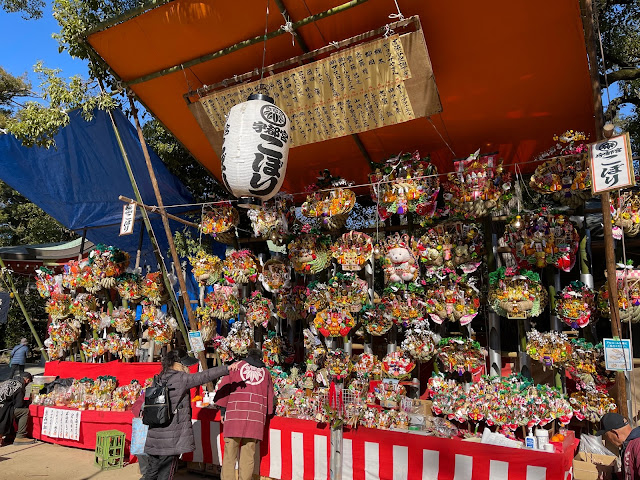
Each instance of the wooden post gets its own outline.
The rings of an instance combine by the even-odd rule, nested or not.
[[[79,263],[82,259],[84,252],[86,237],[87,232],[87,228],[83,228],[80,249],[78,256],[78,261]]]
[[[593,0],[581,0],[583,4],[583,26],[585,34],[585,42],[588,55],[593,97],[596,140],[603,139],[604,116],[602,105],[600,80],[596,47],[597,43],[594,24]],[[616,265],[612,232],[611,206],[609,192],[604,192],[601,196],[601,206],[603,217],[605,255],[608,287],[610,302],[610,313],[612,334],[613,338],[621,338],[622,331],[617,301],[618,295],[616,271]],[[620,414],[626,418],[630,418],[627,403],[627,387],[624,372],[616,372],[617,397],[616,401]]]
[[[144,229],[141,224],[139,239],[137,251],[136,255],[135,268],[136,273],[140,267],[141,255],[142,248],[143,244],[144,234]]]
[[[19,293],[16,288],[11,275],[7,270],[2,258],[0,258],[0,275],[4,278],[9,285],[11,292],[18,303],[19,306],[35,340],[46,362],[49,360],[46,350],[37,333],[34,327],[30,317],[23,303]]]
[[[497,313],[489,310],[487,316],[488,330],[487,335],[489,370],[489,375],[494,376],[502,376],[501,341],[500,318]],[[499,259],[497,253],[497,244],[498,246],[497,234],[493,233],[493,223],[491,217],[487,217],[484,222],[484,230],[485,246],[487,262],[487,270],[489,273],[495,271],[499,263]]]
[[[188,336],[184,328],[184,324],[174,291],[168,277],[168,273],[154,233],[151,225],[147,211],[145,209],[141,209],[143,220],[158,263],[161,271],[165,287],[166,288],[177,315],[179,315],[178,322],[182,326],[181,331],[188,343]],[[127,153],[123,143],[116,123],[112,113],[109,110],[108,112],[116,138],[123,160],[126,169],[135,195],[138,202],[143,203],[141,195],[135,179]]]
[[[136,127],[140,143],[142,147],[143,153],[158,205],[173,262],[178,269],[181,263],[175,247],[172,233],[169,225],[169,221],[153,168],[145,139],[142,132],[133,98],[129,96],[131,110]],[[182,297],[187,314],[191,329],[196,323],[195,318],[188,293],[184,276],[178,270],[177,275]],[[182,332],[186,345],[190,348],[189,336],[186,330],[185,322],[179,319],[178,323]],[[207,369],[206,357],[204,352],[199,352],[198,355],[203,371]],[[182,312],[177,316],[182,317]]]

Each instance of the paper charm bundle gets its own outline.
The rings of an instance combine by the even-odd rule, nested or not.
[[[415,367],[415,363],[401,350],[397,350],[389,353],[382,359],[382,371],[388,378],[403,379],[408,378]]]
[[[193,256],[189,256],[188,258],[192,268],[192,272],[197,282],[202,285],[211,285],[220,279],[222,272],[223,264],[219,257],[209,254],[205,250],[200,250]]]
[[[289,223],[292,216],[290,211],[293,204],[293,197],[290,195],[279,193],[272,200],[265,202],[260,208],[252,207],[247,212],[255,236],[273,241],[279,244],[289,233]]]
[[[330,252],[326,244],[326,239],[317,235],[311,234],[304,234],[296,237],[288,245],[288,255],[292,266],[296,272],[304,274],[316,274],[327,268],[331,260]]]
[[[85,279],[89,276],[93,277],[91,268],[87,260],[78,261],[76,260],[72,260],[64,264],[62,278],[62,286],[70,290],[76,290],[79,288],[83,288],[87,286]]]
[[[381,375],[382,369],[382,364],[375,354],[368,353],[362,353],[353,364],[354,370],[358,378],[365,379],[372,379]]]
[[[586,420],[592,423],[598,423],[606,413],[617,411],[617,406],[614,399],[609,396],[606,388],[587,385],[583,390],[572,393],[569,400],[574,410],[574,416],[579,420]]]
[[[214,290],[207,295],[204,300],[205,306],[198,309],[199,315],[204,316],[208,316],[215,319],[228,320],[237,316],[240,311],[240,305],[237,296],[237,290],[232,286],[214,285]]]
[[[161,272],[149,272],[142,281],[142,295],[150,302],[159,306],[166,297],[165,285],[164,284]]]
[[[347,335],[355,325],[355,321],[353,317],[349,312],[341,310],[335,310],[331,308],[327,308],[317,313],[314,320],[314,325],[318,332],[327,337],[343,337]]]
[[[627,191],[612,199],[613,211],[612,216],[615,226],[623,230],[618,235],[621,239],[622,233],[630,237],[636,237],[640,231],[640,193],[636,191]],[[614,236],[615,239],[615,231]]]
[[[277,365],[283,362],[283,351],[284,343],[281,337],[277,337],[274,332],[269,332],[269,334],[262,344],[263,362],[270,367]]]
[[[229,204],[220,204],[212,207],[209,211],[204,214],[200,225],[200,229],[203,233],[211,235],[218,241],[222,243],[230,244],[235,236],[233,229],[239,224],[239,216],[238,211]]]
[[[229,346],[227,338],[219,335],[212,338],[212,346],[219,358],[222,363],[226,363],[230,362],[234,360],[234,355]]]
[[[602,342],[595,345],[581,338],[576,339],[571,339],[572,352],[567,362],[567,372],[575,376],[590,375],[595,375],[599,369],[604,369],[604,352]]]
[[[540,155],[538,159],[548,159],[537,167],[530,180],[530,187],[539,193],[552,195],[554,201],[573,208],[580,206],[583,202],[591,197],[590,192],[591,184],[590,163],[587,152],[588,148],[586,142],[589,138],[582,132],[569,130],[560,135],[556,135],[552,138],[556,143],[552,148]]]
[[[54,272],[45,267],[41,267],[35,272],[37,273],[36,282],[36,287],[38,292],[42,298],[47,298],[54,292],[59,290],[55,277]]]
[[[328,351],[325,361],[325,367],[329,373],[330,376],[335,379],[342,379],[347,377],[350,373],[353,367],[349,355],[341,349]]]
[[[377,246],[377,250],[382,257],[382,263],[385,275],[385,283],[394,283],[411,282],[415,281],[419,274],[419,267],[414,249],[415,243],[412,237],[397,233],[388,237]]]
[[[543,333],[533,329],[527,333],[527,342],[526,349],[527,353],[532,359],[540,362],[545,367],[563,368],[570,359],[572,352],[572,346],[565,333],[552,331]]]
[[[376,168],[375,172],[369,175],[371,187],[371,197],[379,206],[380,219],[385,220],[393,214],[404,215],[410,212],[415,212],[424,220],[432,220],[436,214],[437,198],[440,188],[437,168],[431,163],[429,158],[420,159],[420,155],[417,151],[412,154],[403,154],[390,158]]]
[[[329,292],[327,284],[318,282],[310,282],[307,287],[307,291],[305,291],[305,296],[303,308],[305,312],[313,314],[328,307],[330,302]]]
[[[68,317],[70,314],[71,296],[67,294],[57,293],[52,293],[50,296],[46,306],[45,307],[45,311],[50,315],[53,320],[62,319]]]
[[[135,273],[125,273],[119,277],[118,276],[116,288],[121,298],[128,301],[135,302],[139,301],[143,295],[143,291],[142,284],[143,280],[141,276]]]
[[[273,293],[277,292],[284,288],[288,288],[290,285],[291,276],[290,269],[282,260],[276,259],[270,259],[263,264],[262,271],[259,276],[259,279],[266,291]]]
[[[88,356],[92,358],[96,358],[103,355],[107,352],[106,340],[102,339],[96,339],[92,338],[82,343],[81,347],[84,353]]]
[[[345,225],[349,214],[354,207],[356,202],[356,194],[351,190],[343,188],[338,188],[330,190],[317,191],[308,196],[306,201],[301,205],[301,212],[305,217],[310,218],[317,219],[321,226],[329,230],[338,230]]]
[[[531,271],[502,267],[489,274],[490,289],[488,298],[491,309],[499,315],[515,319],[536,317],[540,315],[546,306],[548,299],[547,292],[541,284],[539,275]]]
[[[466,339],[458,337],[449,337],[441,340],[439,344],[439,349],[437,355],[443,367],[443,370],[449,372],[457,372],[460,376],[467,372],[473,372],[485,364],[486,350],[481,347],[479,343],[470,339]]]
[[[405,338],[401,346],[402,350],[418,362],[428,362],[437,353],[437,346],[441,338],[429,329],[427,320],[413,323],[410,328],[405,331]]]
[[[520,266],[524,268],[529,267],[543,268],[547,265],[553,265],[566,272],[570,271],[575,264],[580,238],[575,226],[566,215],[552,214],[543,209],[542,211],[523,217],[519,215],[506,225],[504,238]]]
[[[454,221],[439,224],[429,229],[416,243],[416,249],[419,256],[420,262],[428,266],[437,267],[460,268],[463,273],[473,273],[481,263],[484,249],[484,238],[481,227],[477,224]]]
[[[124,273],[129,264],[130,260],[129,254],[113,246],[107,246],[100,244],[93,249],[89,255],[89,263],[93,273],[100,281],[101,286],[108,289],[116,287],[116,278]]]
[[[64,349],[67,349],[78,340],[80,333],[79,329],[75,323],[60,320],[53,320],[48,327],[49,339],[53,344]]]
[[[438,324],[442,324],[446,320],[453,322],[458,322],[462,325],[466,325],[472,321],[479,312],[480,305],[479,292],[469,284],[461,280],[463,279],[454,275],[450,276],[437,286],[427,288],[425,295],[426,309],[431,320]]]
[[[475,218],[484,217],[510,199],[512,195],[511,174],[503,172],[502,161],[496,154],[479,156],[479,150],[464,160],[454,162],[455,173],[449,174],[446,182],[444,199],[451,216],[458,216],[466,218]]]
[[[616,270],[617,280],[618,304],[620,319],[626,322],[636,323],[640,322],[640,270],[628,267],[624,270]],[[606,318],[610,318],[610,308],[609,299],[608,282],[605,282],[598,291],[597,300],[598,311],[599,315]]]
[[[114,308],[111,315],[113,328],[115,326],[116,331],[120,333],[126,333],[132,329],[134,325],[135,321],[135,315],[133,311],[127,308],[121,306],[121,307]]]
[[[234,251],[227,255],[226,259],[223,262],[223,275],[226,281],[230,283],[240,283],[242,284],[256,281],[260,272],[259,265],[251,250],[246,250]]]
[[[270,320],[273,315],[274,307],[272,301],[264,296],[258,291],[254,291],[249,298],[243,299],[243,304],[246,310],[246,320],[251,327],[263,326],[265,329],[268,325]]]
[[[359,278],[354,274],[344,274],[338,273],[327,282],[327,290],[330,308],[335,309],[343,309],[352,313],[358,313],[367,303],[369,298],[368,293],[368,282]]]
[[[144,305],[142,310],[141,321],[144,324],[148,325],[148,333],[149,339],[156,342],[156,344],[163,345],[167,344],[171,341],[174,332],[178,326],[177,322],[174,317],[169,317],[157,307],[152,305]]]
[[[366,331],[373,336],[381,336],[387,333],[394,324],[392,315],[387,313],[387,308],[381,304],[376,304],[366,310],[362,316],[361,321]]]
[[[342,235],[331,247],[333,256],[341,266],[344,271],[360,271],[371,258],[373,254],[373,245],[371,237],[361,232],[351,231]]]
[[[597,317],[597,312],[595,304],[595,292],[580,281],[573,281],[560,292],[556,294],[556,313],[559,319],[573,328],[584,328],[590,321]]]
[[[81,322],[87,321],[90,312],[95,312],[97,308],[97,300],[93,295],[85,293],[75,295],[77,296],[71,300],[68,309],[69,314],[71,315]]]
[[[253,347],[254,343],[251,330],[246,323],[236,321],[232,326],[227,337],[227,343],[229,348],[235,356],[240,357],[246,356],[249,348]]]
[[[109,352],[114,355],[119,355],[121,346],[121,340],[120,336],[116,333],[108,333],[106,341],[106,347]]]
[[[406,327],[415,321],[419,321],[425,318],[427,309],[428,308],[423,294],[418,290],[412,291],[399,289],[394,293],[388,293],[388,290],[393,290],[393,288],[385,289],[385,293],[379,301],[384,308],[383,315],[394,323],[402,325]]]

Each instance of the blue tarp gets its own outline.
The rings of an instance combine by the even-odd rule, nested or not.
[[[93,121],[85,122],[79,111],[71,112],[71,122],[55,136],[56,148],[24,147],[13,135],[0,135],[0,178],[65,226],[79,234],[87,227],[86,237],[92,242],[115,246],[130,253],[133,260],[139,245],[140,232],[144,227],[143,221],[137,221],[133,235],[119,236],[123,204],[117,196],[135,197],[108,114],[96,109]],[[136,130],[120,110],[113,113],[144,203],[150,205],[157,204]],[[192,197],[181,182],[168,171],[160,159],[150,150],[151,159],[165,206],[192,203]],[[150,214],[153,228],[168,267],[168,245],[161,219],[157,214]],[[141,265],[157,270],[157,264],[148,236],[144,232]],[[172,232],[184,225],[171,221]],[[180,212],[172,209],[171,214]],[[196,286],[192,283],[190,291]]]

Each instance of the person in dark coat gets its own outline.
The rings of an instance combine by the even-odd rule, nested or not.
[[[10,360],[11,366],[11,370],[9,378],[15,378],[13,377],[19,373],[21,375],[25,372],[26,357],[29,350],[28,343],[26,338],[22,338],[19,344],[13,347],[11,354]]]
[[[247,357],[239,363],[238,368],[227,377],[221,380],[215,398],[215,403],[222,409],[223,428],[225,443],[221,474],[221,480],[236,480],[235,467],[238,462],[238,480],[251,480],[253,475],[255,459],[255,452],[259,447],[259,443],[263,438],[267,416],[273,414],[274,404],[274,391],[271,375],[262,360],[262,352],[258,349],[253,348],[248,351]]]
[[[145,452],[148,456],[148,463],[143,480],[172,480],[178,456],[195,450],[195,442],[192,427],[192,417],[189,390],[195,387],[212,381],[233,371],[237,368],[237,364],[218,367],[193,374],[189,373],[188,367],[182,364],[176,351],[169,351],[162,359],[162,370],[159,376],[161,381],[167,381],[171,406],[175,412],[170,424],[165,427],[159,427],[149,428],[145,445]]]
[[[32,375],[27,372],[23,372],[19,378],[6,380],[0,384],[0,396],[5,399],[0,404],[0,437],[9,435],[13,428],[14,419],[17,423],[18,427],[14,444],[21,444],[21,445],[34,443],[36,441],[27,437],[27,430],[29,414],[29,410],[28,406],[24,401],[26,387],[32,380]]]

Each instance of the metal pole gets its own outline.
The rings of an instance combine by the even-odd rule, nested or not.
[[[82,259],[84,252],[86,238],[87,230],[85,227],[82,232],[82,235],[80,249],[78,256],[78,261],[79,263]]]
[[[502,376],[501,339],[500,318],[498,314],[490,310],[487,315],[488,331],[488,346],[489,376]],[[498,267],[499,259],[497,252],[497,244],[498,246],[497,234],[492,232],[492,223],[490,218],[484,221],[485,243],[485,247],[487,251],[487,272],[493,272]]]
[[[11,275],[7,270],[2,258],[0,258],[0,273],[2,276],[8,283],[12,293],[18,304],[40,350],[45,361],[49,361],[47,353],[34,327],[30,317],[23,303],[19,293],[16,288]]]

